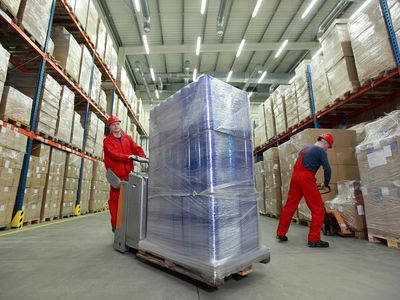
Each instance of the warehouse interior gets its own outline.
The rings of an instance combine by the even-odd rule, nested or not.
[[[260,298],[361,299],[397,299],[400,291],[396,278],[400,275],[400,182],[400,0],[394,0],[169,0],[0,0],[0,299],[49,299],[56,296],[65,299],[107,299],[114,297],[161,299],[225,299]],[[311,249],[309,230],[315,227],[317,217],[303,197],[293,215],[286,242],[277,239],[277,227],[292,189],[293,174],[302,151],[327,135],[333,138],[325,149],[330,168],[329,185],[319,190],[325,215],[320,238],[330,243],[328,249]],[[112,123],[120,123],[120,129],[144,154],[130,152],[122,159],[107,151],[105,138],[114,136]],[[128,163],[131,172],[125,176],[116,173],[109,161]],[[326,182],[326,169],[321,167],[314,175],[317,186]],[[116,190],[118,209],[109,201]]]

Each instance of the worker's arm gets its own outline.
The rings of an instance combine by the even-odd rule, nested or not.
[[[321,158],[321,162],[324,172],[324,186],[327,187],[328,187],[331,179],[331,168],[328,160],[327,153],[321,149],[321,153],[320,158]]]
[[[119,161],[129,161],[129,155],[121,153],[120,149],[114,145],[113,144],[113,143],[106,139],[104,139],[103,144],[105,157],[106,155],[110,160]]]
[[[137,155],[137,156],[145,158],[146,157],[143,149],[139,146],[129,137],[131,148],[132,154]]]

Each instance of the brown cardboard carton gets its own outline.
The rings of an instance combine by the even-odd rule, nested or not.
[[[10,86],[5,86],[4,88],[2,97],[0,105],[0,117],[5,118],[9,118],[13,120],[18,121],[24,124],[29,124],[31,111],[32,107],[32,99]]]

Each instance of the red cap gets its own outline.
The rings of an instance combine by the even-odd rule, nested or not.
[[[320,134],[319,137],[320,138],[324,139],[329,145],[329,148],[333,148],[332,147],[334,140],[332,135],[330,134],[322,133],[324,134]]]
[[[121,122],[121,119],[119,117],[115,116],[110,116],[108,119],[108,124],[109,126],[114,123],[117,122]]]

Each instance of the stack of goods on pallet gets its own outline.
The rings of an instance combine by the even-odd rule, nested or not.
[[[9,52],[4,49],[0,43],[0,96],[1,96],[3,92],[4,86],[6,79],[8,69],[8,65],[10,56]]]
[[[2,0],[1,3],[2,5],[6,7],[9,12],[15,17],[17,16],[17,15],[21,0]]]
[[[287,119],[286,115],[285,96],[285,92],[288,87],[289,86],[284,85],[280,85],[272,94],[273,104],[273,108],[275,120],[276,130],[276,135],[280,135],[286,132],[287,130]]]
[[[9,226],[12,216],[16,198],[24,156],[26,149],[27,137],[8,127],[0,126],[0,174],[1,178],[0,185],[0,227]]]
[[[82,28],[84,30],[87,22],[87,18],[89,3],[90,0],[75,0],[74,6],[73,3],[73,1],[70,1],[71,8],[73,5],[74,10],[73,10],[76,17]]]
[[[78,148],[78,149],[82,149],[83,145],[83,139],[84,131],[83,127],[81,123],[81,116],[78,112],[74,112],[73,125],[73,129],[71,133],[71,142],[72,146]]]
[[[334,139],[333,148],[327,151],[329,163],[331,167],[332,174],[330,183],[331,193],[322,195],[323,201],[332,200],[337,194],[337,182],[344,180],[359,180],[359,174],[357,162],[355,155],[356,137],[356,132],[351,130],[331,129],[307,129],[291,137],[291,142],[295,145],[297,149],[301,149],[316,142],[319,135],[323,133],[328,133],[332,135]],[[300,203],[298,210],[299,220],[311,221],[311,213],[303,199]],[[324,182],[324,172],[322,166],[316,174],[317,183],[320,184]]]
[[[83,170],[81,186],[80,203],[81,214],[85,214],[89,212],[89,207],[91,192],[92,187],[93,167],[93,161],[89,159],[83,159]]]
[[[51,148],[49,170],[45,186],[45,193],[43,199],[41,213],[41,220],[55,219],[59,217],[61,207],[63,192],[64,177],[65,173],[67,153],[56,148]]]
[[[96,139],[98,124],[100,122],[101,122],[97,116],[94,112],[89,112],[86,127],[87,125],[86,134],[86,142],[85,151],[89,153],[94,153],[94,150]],[[81,120],[84,121],[84,111],[81,116]],[[82,125],[84,125],[83,122]]]
[[[399,185],[400,163],[399,140],[400,142],[400,111],[397,110],[375,121],[365,125],[366,137],[364,141],[356,147],[356,152],[361,178],[363,196],[364,196],[366,218],[368,231],[368,235],[371,239],[375,237],[383,237],[389,242],[394,240],[400,243],[400,224],[399,220],[400,210],[400,190]]]
[[[86,23],[85,30],[89,38],[89,39],[93,45],[96,45],[97,39],[97,29],[99,16],[95,6],[93,0],[90,0],[90,2],[88,6]]]
[[[357,73],[355,65],[354,57],[350,41],[350,37],[348,27],[348,20],[336,19],[331,25],[321,39],[322,49],[323,49],[325,70],[328,78],[329,86],[332,96],[331,100],[333,100],[343,97],[346,93],[353,92],[359,85]]]
[[[362,85],[369,80],[377,77],[382,73],[388,70],[394,69],[396,65],[385,23],[380,6],[379,0],[372,0],[359,13],[349,20],[349,30],[355,61],[358,77]],[[394,24],[398,24],[399,14],[390,14],[395,20]],[[392,4],[398,1],[391,1]],[[393,10],[397,6],[392,6]]]
[[[219,280],[258,259],[269,256],[269,250],[259,244],[257,200],[254,189],[251,144],[251,130],[249,118],[248,94],[210,76],[201,76],[198,80],[187,86],[152,110],[151,117],[149,192],[147,227],[147,237],[138,244],[141,249],[173,261],[212,280]],[[178,175],[171,177],[171,171]]]
[[[80,64],[79,79],[78,81],[80,86],[84,92],[88,95],[89,95],[90,82],[92,69],[93,65],[93,61],[92,56],[90,52],[85,45],[81,44],[81,59]]]
[[[264,171],[265,183],[265,206],[266,214],[278,217],[281,215],[282,207],[281,181],[281,177],[279,157],[279,153],[278,148],[274,147],[267,149],[263,154]]]
[[[93,65],[93,70],[92,85],[90,93],[90,97],[94,102],[97,106],[100,106],[100,95],[102,80],[102,75],[100,71],[96,65]]]
[[[257,112],[257,119],[256,126],[254,129],[254,147],[258,147],[262,145],[267,141],[267,137],[265,121],[264,106],[264,104],[262,104],[258,107]]]
[[[5,86],[3,92],[0,105],[0,117],[4,120],[11,120],[19,122],[27,126],[30,122],[30,118],[32,106],[32,98],[25,95],[14,88],[10,86]]]
[[[89,212],[97,212],[104,209],[106,207],[109,197],[109,192],[110,186],[106,179],[106,169],[104,163],[100,161],[93,161],[93,174],[91,190],[89,206]]]
[[[99,95],[99,101],[98,99],[99,103],[98,102],[99,106],[103,112],[106,112],[107,110],[107,96],[104,90],[102,89],[101,88]]]
[[[17,18],[21,26],[32,35],[34,39],[42,46],[44,46],[45,41],[51,12],[52,0],[22,0],[19,9]]]
[[[261,161],[254,164],[254,177],[255,187],[257,194],[257,199],[259,211],[260,213],[265,215],[266,213],[265,200],[265,190],[264,167],[264,163],[265,162]]]
[[[118,107],[119,99],[116,92],[112,89],[108,89],[108,88],[105,90],[107,106],[106,110],[109,115],[117,115],[117,111]]]
[[[273,102],[272,97],[270,97],[265,101],[264,106],[265,119],[267,140],[270,140],[276,136],[276,129],[274,112],[273,107]]]
[[[366,225],[364,205],[364,200],[362,195],[360,181],[355,181],[348,180],[344,181],[337,181],[338,195],[333,200],[324,202],[325,207],[330,210],[336,210],[341,216],[351,231],[354,232],[356,237],[361,238],[366,238]]]
[[[295,79],[294,84],[296,85],[297,99],[298,112],[299,118],[299,122],[305,121],[311,117],[311,107],[310,103],[307,76],[307,66],[312,62],[309,60],[303,60],[295,70]]]
[[[56,27],[52,29],[52,39],[54,42],[55,47],[54,52],[54,56],[58,64],[63,68],[65,73],[72,77],[72,78],[77,84],[79,81],[79,75],[80,67],[82,52],[81,48],[73,36],[63,27]]]
[[[63,192],[64,190],[63,196],[60,217],[70,216],[74,214],[74,210],[76,202],[78,185],[80,170],[81,162],[82,158],[72,153],[68,153],[67,155],[65,176],[64,181]]]
[[[40,143],[36,142],[33,146],[30,158],[29,166],[23,202],[23,209],[25,213],[24,218],[24,222],[29,222],[33,221],[38,222],[40,221],[41,213],[41,208],[43,197],[45,191],[44,189],[49,169],[50,150],[50,146]]]
[[[63,86],[62,89],[60,104],[58,117],[57,122],[56,137],[60,140],[64,142],[69,144],[71,140],[71,135],[73,127],[74,107],[75,94],[66,86]]]
[[[299,122],[298,110],[297,103],[297,96],[296,87],[295,83],[292,83],[285,91],[285,103],[286,109],[287,123],[288,129],[292,128],[298,124]]]
[[[100,57],[104,60],[105,50],[106,41],[107,31],[106,27],[103,20],[100,17],[98,21],[97,34],[96,45],[96,49]]]
[[[104,61],[110,72],[114,78],[115,79],[116,79],[117,71],[117,64],[118,56],[116,51],[114,47],[113,41],[111,36],[108,32],[106,38],[106,46]]]
[[[329,86],[328,79],[327,75],[325,71],[325,61],[323,55],[318,55],[311,60],[310,68],[311,72],[312,84],[315,107],[316,113],[322,111],[332,103],[332,97],[331,92]]]
[[[94,149],[94,150],[93,154],[97,157],[102,158],[103,156],[103,144],[105,129],[105,123],[103,122],[99,119],[98,122],[97,130],[95,138]]]

